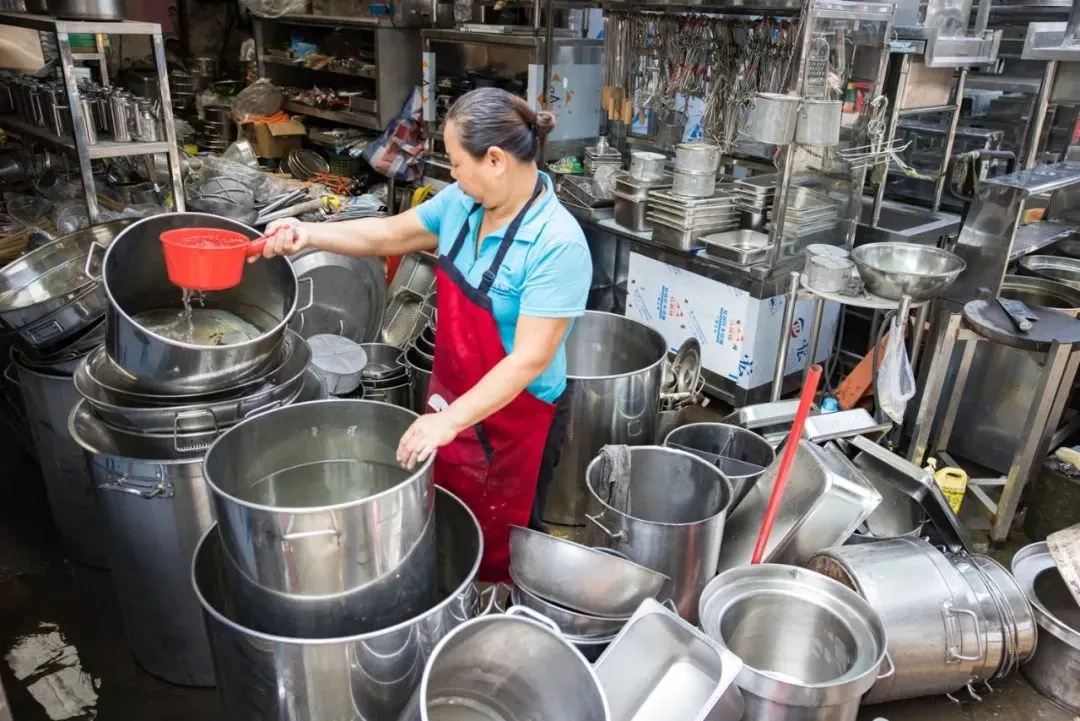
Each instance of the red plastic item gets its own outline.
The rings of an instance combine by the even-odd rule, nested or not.
[[[785,444],[784,452],[751,560],[751,564],[759,564],[763,558],[793,463],[808,415],[820,381],[822,367],[816,363],[811,368],[801,394],[799,403],[790,433]]]
[[[179,287],[203,291],[215,291],[233,288],[241,282],[245,260],[262,252],[267,238],[260,238],[253,241],[239,232],[209,228],[184,228],[165,231],[160,236],[163,247],[167,271],[170,281]]]

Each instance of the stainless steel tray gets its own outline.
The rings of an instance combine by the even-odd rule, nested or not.
[[[733,218],[738,213],[734,207],[727,207],[709,208],[701,210],[687,210],[675,208],[667,204],[655,202],[650,198],[648,202],[648,210],[677,219],[680,225],[688,225],[694,222],[703,222],[713,219]]]
[[[731,205],[736,200],[729,183],[725,183],[717,186],[717,192],[712,196],[705,198],[692,198],[675,194],[662,189],[650,190],[649,197],[650,201],[655,201],[679,207],[690,209],[698,209],[703,207]]]
[[[759,262],[767,257],[770,245],[768,235],[754,230],[742,229],[706,235],[701,239],[709,255],[736,263],[740,265],[749,265]]]
[[[822,447],[805,440],[800,440],[786,488],[767,544],[763,562],[803,566],[819,551],[845,542],[882,501],[881,496],[850,461],[832,445]],[[718,568],[720,572],[750,563],[753,552],[781,461],[779,457],[737,503],[727,520]]]
[[[738,217],[734,214],[713,217],[709,216],[687,220],[679,217],[649,209],[646,214],[646,219],[657,224],[665,225],[675,230],[713,231],[726,230],[738,226]]]
[[[876,441],[891,428],[891,423],[878,423],[869,412],[861,408],[853,409],[815,415],[808,418],[804,427],[803,438],[815,443],[824,443],[828,441],[857,436],[868,436]]]
[[[689,230],[674,228],[650,221],[653,227],[652,241],[684,251],[691,251],[703,247],[700,239],[704,235],[715,231],[710,229],[704,230]]]

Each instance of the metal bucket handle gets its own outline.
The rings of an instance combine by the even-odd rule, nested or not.
[[[3,375],[4,379],[16,387],[22,387],[14,373],[15,362],[11,362],[4,368]]]
[[[137,496],[144,499],[167,498],[172,498],[174,494],[173,484],[160,474],[154,478],[144,478],[130,472],[133,465],[129,463],[129,471],[121,474],[113,483],[101,483],[96,486],[99,491],[108,491],[119,492]],[[146,481],[146,483],[132,483],[133,478]],[[114,472],[109,473],[115,476]]]
[[[180,412],[176,414],[173,421],[173,432],[174,448],[177,452],[184,453],[205,450],[211,445],[211,441],[199,441],[186,445],[181,443],[182,425],[183,421],[195,418],[209,418],[212,426],[210,430],[216,437],[220,429],[215,415],[211,409],[203,408]]]
[[[946,634],[947,646],[946,663],[975,662],[983,661],[986,655],[985,646],[979,628],[979,615],[970,609],[958,608],[949,601],[942,601],[941,611]],[[957,617],[961,615],[971,617],[975,634],[977,649],[977,654],[973,656],[963,654],[963,630]],[[955,624],[958,641],[953,644],[950,632]]]
[[[599,520],[603,517],[603,513],[596,515],[585,514],[585,518],[594,525],[602,532],[615,541],[629,542],[629,536],[625,530],[621,530],[617,533],[612,531]]]
[[[532,609],[522,606],[512,606],[505,611],[505,615],[510,616],[520,616],[527,619],[539,622],[553,631],[561,637],[562,633],[557,624],[552,620]]]
[[[94,269],[94,263],[95,251],[100,251],[103,253],[107,250],[107,246],[103,245],[96,241],[92,241],[89,246],[84,267],[84,274],[91,280],[100,282],[102,279],[102,268],[100,262]]]
[[[330,528],[316,530],[295,532],[291,530],[297,516],[291,515],[285,531],[282,535],[282,540],[287,541],[297,540],[327,536],[339,536],[341,532],[338,528],[335,513],[329,512]]]
[[[299,286],[306,282],[308,286],[308,300],[306,304],[296,309],[295,313],[302,313],[313,307],[315,303],[313,278],[310,275],[302,278],[298,279],[297,284],[299,297]]]
[[[488,615],[494,612],[504,613],[508,610],[500,603],[499,599],[503,596],[505,591],[506,596],[509,600],[511,586],[503,582],[496,582],[480,592],[480,608],[478,615]],[[485,594],[489,594],[489,598],[485,602],[484,598]]]
[[[887,672],[881,673],[877,676],[878,680],[888,679],[894,675],[896,671],[895,665],[886,649],[883,659],[883,663],[887,662],[889,670]]]

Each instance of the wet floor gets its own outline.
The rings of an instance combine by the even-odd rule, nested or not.
[[[0,436],[0,457],[5,459],[0,476],[0,648],[5,659],[0,665],[0,674],[16,721],[53,721],[60,718],[154,721],[242,721],[222,718],[214,691],[180,688],[154,679],[135,665],[126,647],[123,628],[108,574],[64,561],[56,545],[38,471],[26,454],[5,434]],[[1073,721],[1073,717],[1041,698],[1017,675],[978,702],[967,700],[961,705],[945,699],[929,699],[864,709],[860,720],[921,721]]]

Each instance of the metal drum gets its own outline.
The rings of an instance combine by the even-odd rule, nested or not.
[[[106,538],[86,457],[81,447],[72,440],[67,429],[68,419],[79,398],[70,375],[49,374],[31,368],[21,360],[20,354],[14,352],[12,363],[25,408],[52,515],[65,555],[81,563],[102,568],[107,567]]]
[[[106,347],[109,356],[121,368],[137,379],[145,391],[168,394],[211,393],[266,371],[282,341],[287,324],[298,309],[298,282],[290,262],[280,257],[246,266],[241,284],[231,289],[205,294],[205,308],[229,312],[258,331],[259,335],[243,342],[221,345],[198,345],[171,339],[143,327],[135,317],[147,312],[182,308],[182,290],[169,281],[159,238],[164,230],[199,227],[233,230],[255,239],[260,232],[233,220],[201,213],[171,213],[145,218],[124,229],[109,246],[101,263],[101,277],[108,300]],[[95,251],[87,261],[94,261]]]
[[[701,597],[700,612],[702,628],[708,636],[740,658],[745,663],[736,680],[745,700],[744,721],[856,721],[862,696],[880,678],[893,673],[887,654],[885,625],[874,609],[858,594],[834,580],[804,569],[770,563],[731,569],[714,578]]]
[[[399,439],[418,416],[410,411],[382,403],[357,400],[328,400],[280,408],[241,422],[221,435],[206,453],[204,467],[226,553],[246,582],[252,603],[261,606],[265,632],[311,638],[330,638],[371,631],[404,621],[431,604],[435,597],[436,542],[432,521],[434,497],[432,458],[413,471],[404,470],[395,458]]]
[[[660,593],[671,596],[681,617],[696,623],[698,599],[703,588],[716,573],[727,512],[732,499],[731,485],[718,469],[692,453],[663,447],[647,446],[631,448],[630,475],[627,493],[628,513],[613,506],[610,491],[605,485],[602,459],[598,456],[588,467],[586,474],[589,491],[588,535],[589,545],[614,549],[634,562],[668,576],[672,584]]]
[[[130,647],[137,663],[151,674],[171,683],[187,686],[214,686],[215,678],[210,649],[197,600],[189,582],[190,565],[198,541],[213,523],[209,492],[203,478],[201,454],[177,454],[171,438],[165,443],[118,436],[93,415],[85,401],[80,400],[72,412],[67,426],[73,440],[85,450],[108,535],[108,553],[112,577]]]
[[[610,444],[643,445],[654,441],[663,371],[668,350],[666,341],[660,333],[640,322],[614,314],[589,311],[575,321],[566,341],[568,392],[572,393],[565,440],[560,461],[555,470],[543,515],[547,522],[564,525],[584,525],[588,494],[585,485],[585,471],[602,446]]]
[[[451,630],[480,612],[480,598],[475,583],[483,548],[480,527],[472,513],[459,499],[443,489],[437,489],[434,512],[437,530],[439,600],[396,625],[368,633],[316,640],[265,634],[248,628],[237,621],[237,614],[244,612],[245,599],[229,595],[224,577],[227,558],[218,528],[210,529],[198,548],[191,574],[213,645],[224,717],[238,719],[273,719],[277,721],[394,721],[420,684],[427,659],[436,645]]]

